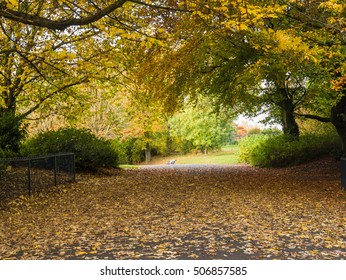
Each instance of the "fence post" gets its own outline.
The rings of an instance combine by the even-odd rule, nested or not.
[[[28,162],[28,195],[31,196],[31,160],[29,157]]]
[[[57,157],[55,154],[54,159],[54,183],[56,187],[57,185]]]

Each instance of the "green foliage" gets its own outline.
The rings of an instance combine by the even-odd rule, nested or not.
[[[20,142],[26,137],[26,130],[22,126],[22,122],[15,117],[14,117],[12,113],[2,112],[0,107],[0,152],[2,149],[4,154],[6,150],[6,154],[10,153],[11,154],[19,152]],[[0,157],[4,157],[0,153]]]
[[[193,141],[184,140],[180,140],[179,142],[179,138],[176,142],[177,146],[177,150],[183,154],[187,154],[194,150],[194,146],[192,142]]]
[[[261,133],[261,134],[266,135],[268,135],[273,136],[282,134],[282,131],[276,128],[266,128],[262,130]]]
[[[189,104],[186,105],[184,111],[176,115],[170,120],[171,134],[177,141],[181,143],[181,150],[187,153],[189,149],[200,150],[206,152],[210,149],[220,148],[222,145],[231,143],[231,135],[234,130],[229,117],[216,114],[207,99],[203,100],[203,99],[198,102],[196,106]]]
[[[50,131],[39,134],[27,141],[23,147],[22,152],[25,155],[39,155],[69,152],[75,153],[76,159],[76,170],[82,170],[93,171],[101,167],[115,167],[117,164],[117,160],[118,156],[108,141],[98,138],[87,130],[70,128],[64,128],[56,131]]]
[[[256,127],[249,129],[248,134],[249,135],[260,134],[262,131],[260,128]]]
[[[10,150],[4,150],[0,149],[0,159],[5,158],[14,158],[19,156],[19,154]]]
[[[284,135],[271,136],[263,135],[253,136],[245,138],[240,144],[240,160],[244,162],[249,163],[255,166],[264,167],[280,167],[293,165],[308,161],[315,158],[333,152],[338,146],[338,137],[334,134],[307,134],[302,136],[299,138],[294,138]]]
[[[248,136],[244,138],[242,138],[239,142],[239,161],[245,163],[251,163],[250,160],[251,156],[253,152],[257,147],[262,145],[264,143],[269,139],[269,135],[259,134],[253,134],[255,135]]]
[[[143,144],[141,140],[139,139],[134,138],[130,138],[130,139],[123,140],[119,139],[116,139],[112,141],[112,148],[115,150],[118,155],[120,164],[136,164],[141,162],[145,160],[145,155],[143,149]]]

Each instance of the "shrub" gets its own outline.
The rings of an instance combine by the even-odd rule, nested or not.
[[[30,156],[52,154],[58,153],[71,152],[75,154],[76,162],[76,170],[82,170],[93,171],[101,167],[115,167],[117,164],[117,154],[112,148],[109,141],[97,138],[97,137],[88,131],[83,129],[64,128],[56,131],[50,131],[41,133],[26,141],[22,149],[22,154]]]
[[[119,163],[124,164],[134,164],[139,163],[145,160],[145,154],[143,148],[142,149],[143,144],[141,140],[136,138],[132,138],[126,140],[116,139],[112,141],[112,146],[113,148],[119,156]]]
[[[246,158],[247,162],[255,166],[264,167],[280,167],[298,164],[313,159],[322,155],[329,154],[338,147],[338,139],[336,135],[332,134],[323,135],[319,134],[306,134],[298,138],[294,138],[283,135],[269,137],[252,145],[246,154],[241,155]],[[255,139],[251,140],[255,142]]]
[[[27,134],[26,127],[22,125],[22,121],[9,112],[5,112],[0,109],[0,150],[6,151],[12,151],[18,154],[20,146],[22,140],[24,140]]]
[[[260,128],[256,127],[249,129],[248,134],[248,135],[261,134],[262,130]]]
[[[239,161],[245,163],[251,163],[250,159],[254,149],[258,146],[262,145],[269,137],[268,135],[260,134],[256,134],[242,138],[239,142]]]
[[[18,157],[19,155],[19,154],[14,152],[10,150],[2,150],[0,147],[0,159],[3,158],[11,158]]]

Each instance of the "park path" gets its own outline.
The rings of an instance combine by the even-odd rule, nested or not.
[[[98,174],[81,174],[75,184],[59,187],[48,193],[13,201],[10,208],[2,212],[0,217],[0,259],[346,259],[346,193],[340,186],[337,162],[328,158],[295,167],[276,169],[260,169],[247,166],[173,166],[147,167],[136,170],[108,170]]]
[[[141,165],[140,167],[141,169],[152,170],[159,170],[157,169],[166,170],[222,170],[229,169],[227,170],[233,169],[233,170],[240,167],[251,168],[247,165],[230,165],[210,164],[162,164],[152,165],[146,164],[148,165]]]

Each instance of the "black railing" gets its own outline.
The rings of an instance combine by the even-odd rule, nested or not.
[[[0,201],[3,202],[21,195],[31,195],[36,192],[39,192],[50,187],[55,186],[69,182],[75,181],[75,156],[71,153],[61,154],[37,157],[5,159],[0,159]]]

